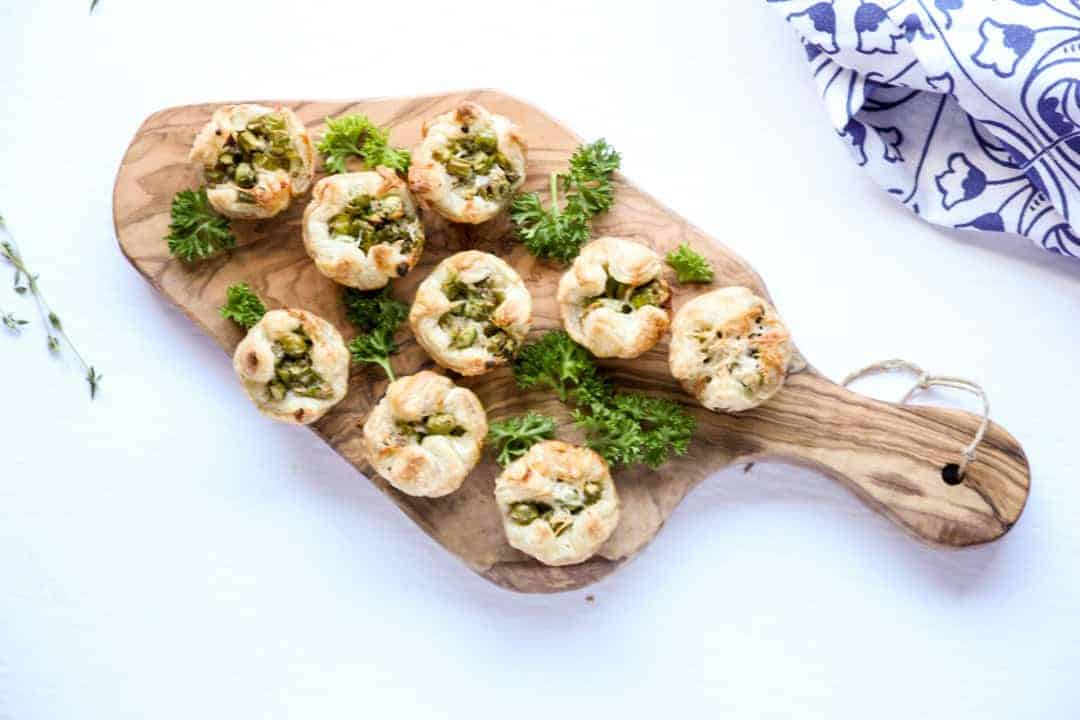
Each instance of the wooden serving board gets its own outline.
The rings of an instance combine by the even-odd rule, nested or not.
[[[977,416],[957,410],[889,404],[851,393],[818,373],[799,356],[782,391],[762,407],[739,415],[709,413],[683,392],[668,373],[666,340],[638,360],[601,363],[620,386],[676,398],[694,413],[700,426],[688,453],[654,472],[642,467],[619,468],[614,475],[624,507],[619,527],[597,555],[581,565],[547,568],[507,545],[492,493],[498,469],[489,451],[459,491],[440,499],[413,498],[396,491],[372,472],[364,457],[360,430],[367,413],[384,391],[387,382],[378,369],[353,368],[348,397],[312,429],[382,490],[429,535],[488,580],[516,591],[547,592],[580,588],[614,571],[649,543],[685,495],[707,475],[730,464],[769,459],[813,467],[843,483],[867,503],[921,539],[960,547],[991,541],[1004,535],[1018,519],[1029,492],[1029,466],[1020,444],[1000,426],[992,424],[974,463],[960,485],[943,482],[942,467],[955,461],[980,424]],[[185,159],[197,130],[207,121],[216,105],[174,107],[151,115],[136,134],[122,162],[114,189],[114,219],[120,247],[133,266],[231,355],[243,332],[217,314],[228,284],[246,280],[272,307],[293,306],[310,310],[335,323],[347,339],[355,333],[343,317],[342,289],[318,273],[301,244],[300,218],[308,198],[299,198],[283,216],[267,221],[233,223],[240,247],[194,267],[170,257],[165,242],[173,193],[196,185],[195,172]],[[561,170],[581,139],[539,109],[502,93],[484,90],[425,97],[347,102],[267,101],[292,108],[318,139],[326,117],[359,112],[392,129],[392,143],[409,148],[419,140],[422,121],[469,98],[514,119],[524,130],[529,146],[528,189],[545,189],[550,171]],[[769,297],[762,280],[742,259],[619,176],[615,209],[597,220],[595,232],[633,238],[663,253],[686,240],[711,259],[718,273],[714,286],[674,286],[675,308],[702,291],[735,283]],[[431,212],[424,214],[428,243],[418,267],[393,285],[396,297],[410,302],[419,282],[447,255],[470,248],[491,252],[510,261],[527,283],[534,299],[533,335],[560,326],[554,295],[563,268],[536,260],[513,238],[505,216],[476,227],[450,225]],[[479,377],[454,379],[478,393],[492,421],[533,408],[560,418],[559,438],[580,440],[563,405],[551,393],[518,391],[508,368]],[[435,367],[405,327],[398,335],[402,350],[393,360],[398,376]],[[248,402],[238,386],[236,396],[220,402]]]

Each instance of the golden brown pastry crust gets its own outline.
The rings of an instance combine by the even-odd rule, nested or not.
[[[619,521],[619,499],[607,465],[597,453],[589,449],[553,440],[535,444],[524,456],[509,464],[496,480],[495,495],[509,544],[547,565],[558,566],[579,563],[591,557],[613,532]],[[550,518],[539,517],[526,524],[518,523],[511,515],[518,503],[533,504],[538,511],[550,507]],[[589,501],[586,483],[594,483],[599,489],[599,498]],[[557,529],[570,522],[557,536]]]
[[[205,167],[214,165],[229,138],[244,129],[250,121],[267,114],[278,113],[284,117],[293,145],[301,160],[301,168],[291,172],[284,169],[272,170],[256,169],[257,183],[254,187],[243,191],[253,198],[253,202],[242,202],[237,199],[242,189],[232,182],[208,185],[207,196],[210,203],[218,212],[230,218],[245,219],[257,219],[273,217],[288,207],[292,198],[303,194],[310,186],[314,173],[315,158],[313,143],[305,126],[289,108],[274,108],[253,104],[243,104],[219,107],[196,137],[188,158],[197,166],[201,183],[205,181]]]
[[[316,184],[312,192],[312,200],[305,210],[302,226],[304,247],[321,273],[340,284],[364,290],[383,288],[391,279],[402,277],[416,264],[423,250],[424,238],[423,226],[418,217],[416,206],[403,181],[392,170],[380,167],[373,171],[342,174],[325,177]],[[343,211],[351,198],[366,195],[376,198],[395,196],[401,199],[406,218],[411,218],[412,246],[407,252],[402,252],[402,242],[391,244],[382,243],[372,246],[366,253],[352,237],[332,235],[329,224],[332,218]]]
[[[475,224],[487,221],[506,208],[525,180],[527,147],[519,127],[506,117],[493,114],[476,103],[465,101],[454,110],[427,120],[422,129],[422,140],[413,150],[408,177],[410,189],[426,207],[430,207],[452,222]],[[478,195],[468,199],[453,187],[453,178],[442,163],[435,159],[433,153],[446,149],[451,141],[479,131],[488,131],[497,137],[498,148],[506,157],[517,176],[506,196],[496,201],[486,199]]]
[[[562,277],[558,286],[557,298],[563,323],[568,334],[598,357],[636,358],[654,346],[668,329],[670,291],[663,275],[663,266],[659,256],[649,248],[636,242],[614,237],[600,237],[585,246],[570,268]],[[604,297],[609,275],[624,286],[640,287],[654,281],[665,300],[660,306],[646,305],[634,309],[628,302]]]
[[[251,328],[234,353],[234,369],[248,395],[262,413],[270,418],[292,424],[308,424],[317,420],[344,398],[348,387],[349,353],[341,336],[334,326],[322,318],[303,310],[293,309],[270,310]],[[313,369],[320,375],[331,390],[330,397],[324,399],[297,395],[290,391],[280,400],[272,399],[267,388],[275,376],[276,358],[273,345],[284,335],[291,333],[300,328],[311,341],[310,355]]]
[[[449,313],[464,301],[448,299],[445,290],[447,283],[455,278],[468,284],[486,280],[495,286],[505,299],[493,308],[490,318],[491,324],[508,334],[518,348],[524,340],[531,324],[532,299],[524,283],[515,271],[504,261],[491,254],[473,250],[455,254],[443,260],[419,286],[410,311],[409,322],[417,341],[439,365],[467,376],[483,374],[510,361],[506,355],[493,352],[485,346],[483,330],[476,327],[477,340],[474,345],[453,349],[453,329],[446,327],[446,319],[458,320]]]
[[[457,490],[479,460],[487,430],[486,414],[477,396],[469,390],[457,386],[447,377],[428,371],[423,371],[414,375],[400,378],[389,385],[385,395],[368,416],[363,429],[366,452],[375,470],[397,489],[414,496],[439,497]],[[438,434],[422,435],[408,430],[431,416],[452,416],[455,427],[462,431],[458,435]]]
[[[768,400],[782,387],[792,356],[793,348],[788,330],[771,305],[745,287],[732,286],[699,295],[680,308],[674,319],[669,354],[669,364],[672,375],[709,410],[735,412],[750,409]]]

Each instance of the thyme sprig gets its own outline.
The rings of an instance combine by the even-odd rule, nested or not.
[[[21,331],[21,326],[28,324],[28,321],[25,320],[18,317],[11,312],[6,312],[0,307],[0,320],[8,330],[15,334],[19,334]]]
[[[6,237],[0,244],[0,255],[15,268],[14,285],[15,291],[20,294],[30,293],[33,297],[46,332],[47,349],[53,353],[60,353],[62,342],[70,348],[82,367],[90,389],[91,400],[96,396],[103,376],[91,365],[87,362],[66,333],[60,318],[47,302],[40,289],[39,280],[40,276],[31,272],[22,256],[13,236],[7,227],[2,215],[0,215],[0,228]],[[27,324],[10,314],[3,314],[3,323],[10,329],[17,331],[18,325]]]

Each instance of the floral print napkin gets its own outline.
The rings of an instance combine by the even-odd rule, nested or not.
[[[766,0],[793,26],[802,39],[812,73],[834,128],[857,160],[883,188],[918,215],[937,225],[978,231],[1019,233],[1049,251],[1080,256],[1080,0]]]

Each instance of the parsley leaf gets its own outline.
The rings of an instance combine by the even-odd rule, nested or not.
[[[391,381],[396,379],[388,357],[399,349],[393,339],[394,330],[386,326],[377,328],[369,334],[356,336],[348,345],[354,363],[371,363],[382,367]]]
[[[671,453],[682,455],[686,453],[690,439],[696,428],[696,420],[684,411],[679,404],[670,400],[635,394],[620,394],[613,399],[616,410],[633,419],[642,429],[642,442],[639,461],[654,469],[663,464]]]
[[[375,291],[363,291],[347,287],[344,294],[344,301],[346,308],[346,318],[361,332],[370,332],[381,325],[391,325],[395,328],[408,317],[409,306],[391,297],[389,285]]]
[[[609,210],[614,202],[613,174],[620,166],[621,157],[605,140],[601,139],[587,145],[579,146],[569,161],[569,170],[564,173],[552,173],[550,180],[550,208],[545,209],[538,193],[517,194],[511,204],[510,215],[517,235],[533,255],[566,263],[571,262],[591,236],[590,220],[594,215]],[[560,207],[560,188],[565,195],[565,207]]]
[[[549,388],[556,391],[561,401],[566,402],[570,397],[573,386],[580,386],[584,381],[596,379],[596,369],[590,354],[585,348],[573,341],[565,331],[552,331],[545,334],[539,341],[525,346],[520,352],[515,362],[514,373],[517,383],[522,389]]]
[[[519,387],[526,389],[537,387],[554,389],[564,403],[572,399],[576,407],[572,414],[574,421],[585,433],[587,446],[598,452],[611,465],[642,463],[654,469],[664,464],[671,456],[685,454],[697,422],[677,402],[633,393],[614,393],[599,372],[591,355],[562,331],[551,331],[523,349],[513,369]]]
[[[346,291],[345,297],[347,318],[360,329],[361,333],[348,344],[354,363],[370,363],[382,367],[391,381],[396,379],[390,363],[389,356],[397,351],[398,347],[394,340],[394,335],[400,326],[408,316],[409,306],[390,297],[388,287],[375,292],[363,292],[350,289]]]
[[[590,217],[610,209],[614,203],[614,189],[611,183],[611,177],[620,167],[621,157],[603,138],[588,145],[580,146],[571,157],[569,161],[569,172],[561,178],[568,192],[567,207],[580,206],[583,213]]]
[[[347,171],[346,162],[352,156],[358,157],[366,168],[373,169],[381,165],[400,173],[406,172],[410,164],[411,158],[409,151],[392,147],[389,143],[389,130],[378,127],[364,115],[354,114],[334,119],[326,118],[326,129],[316,149],[323,155],[327,171],[331,173],[343,173]]]
[[[579,213],[561,213],[554,204],[550,210],[545,210],[538,193],[518,194],[511,204],[511,218],[520,237],[530,253],[541,258],[553,259],[563,263],[568,263],[574,259],[590,238],[590,229],[586,218]],[[553,189],[553,196],[557,192]]]
[[[571,413],[575,423],[586,433],[586,445],[598,453],[611,465],[631,464],[637,461],[640,456],[643,443],[643,435],[640,425],[632,418],[606,405],[593,405],[588,413],[578,408]]]
[[[665,259],[667,263],[676,270],[678,283],[711,283],[714,278],[714,271],[708,260],[692,249],[688,243],[683,243],[679,248],[666,254]]]
[[[185,190],[176,193],[172,201],[170,231],[166,238],[170,253],[186,262],[193,262],[208,258],[223,250],[233,248],[237,240],[231,231],[229,220],[215,212],[209,203],[204,186],[197,191]]]
[[[533,445],[543,440],[553,438],[556,427],[555,421],[551,417],[532,411],[524,415],[511,417],[504,420],[491,423],[486,441],[498,450],[496,461],[504,466],[524,455]]]
[[[226,302],[219,310],[221,317],[232,320],[245,329],[250,329],[266,314],[267,308],[259,296],[245,283],[235,283],[226,289]]]
[[[573,412],[574,421],[586,433],[586,445],[599,453],[612,465],[642,463],[654,469],[664,464],[672,454],[679,455],[685,454],[696,425],[695,419],[684,411],[679,404],[669,400],[637,394],[621,393],[610,397],[609,402],[591,403],[588,414],[579,408]]]

